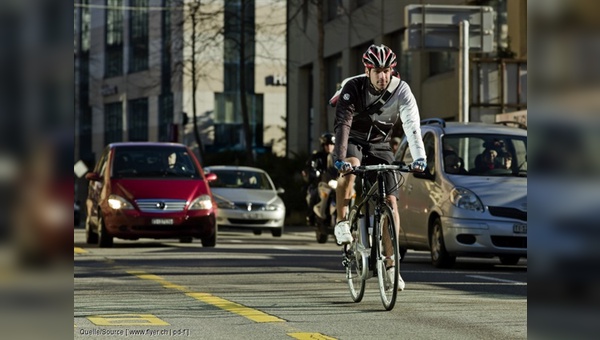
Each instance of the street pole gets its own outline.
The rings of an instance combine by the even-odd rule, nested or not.
[[[469,122],[469,47],[469,20],[464,20],[459,23],[460,33],[460,70],[461,84],[460,88],[461,92],[461,111],[460,113],[462,122]]]

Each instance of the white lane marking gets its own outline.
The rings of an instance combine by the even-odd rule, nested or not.
[[[509,283],[517,285],[527,285],[527,283],[525,282],[516,281],[512,280],[503,279],[492,277],[477,275],[465,275],[468,277],[479,279],[494,281],[505,283]]]

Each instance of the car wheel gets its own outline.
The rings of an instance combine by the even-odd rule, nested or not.
[[[443,236],[442,224],[439,218],[436,218],[433,223],[431,230],[430,237],[430,244],[432,264],[438,268],[448,268],[453,266],[457,257],[448,254],[445,247]]]
[[[189,236],[190,237],[182,237],[179,239],[180,243],[192,243],[193,241],[193,237]]]
[[[101,213],[99,213],[98,234],[98,243],[99,247],[104,248],[111,248],[113,245],[113,237],[109,235],[106,229]]]
[[[261,235],[262,233],[262,229],[253,229],[254,236],[255,235]]]
[[[519,262],[520,258],[519,256],[512,255],[509,255],[505,256],[501,256],[499,257],[501,264],[506,265],[515,265]]]
[[[271,232],[273,237],[280,237],[282,236],[283,228],[275,228],[277,229],[272,229]]]
[[[214,233],[214,234],[208,237],[201,238],[201,242],[203,247],[214,247],[216,246],[217,236],[217,232]]]
[[[85,227],[86,243],[89,244],[97,244],[98,242],[98,234],[92,230],[92,227],[89,220],[90,218],[91,217],[87,217],[85,223]]]

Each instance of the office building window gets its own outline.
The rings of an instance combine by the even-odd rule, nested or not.
[[[171,47],[172,43],[171,30],[171,11],[166,10],[161,13],[162,24],[161,27],[161,37],[162,35],[161,44],[161,93],[167,93],[171,91]],[[162,6],[165,7],[171,6],[171,0],[162,0]]]
[[[173,95],[174,94],[170,93],[160,95],[159,100],[159,141],[169,141],[170,133],[169,128],[173,121],[173,115],[174,117],[173,108]]]
[[[455,69],[455,52],[429,52],[429,76],[433,76],[435,75],[452,71]]]
[[[105,117],[104,122],[104,140],[105,144],[122,141],[122,103],[120,102],[105,104],[104,109],[104,113]]]
[[[139,99],[130,100],[128,104],[128,136],[130,141],[148,141],[148,98],[141,98]]]
[[[136,72],[148,69],[148,49],[149,45],[148,28],[148,0],[130,0],[130,6],[129,15],[130,27],[129,34],[130,38],[129,47],[129,73]]]
[[[357,46],[352,49],[352,53],[350,58],[351,62],[351,76],[360,74],[364,74],[364,65],[362,61],[362,57],[364,53],[374,42],[371,40],[361,45]]]
[[[123,4],[123,0],[106,0],[106,20],[105,25],[106,29],[105,34],[106,53],[105,60],[105,76],[107,77],[120,76],[123,72],[123,13],[122,8]]]
[[[325,89],[326,93],[330,93],[331,95],[341,86],[342,78],[342,58],[341,53],[332,57],[326,59],[325,63],[326,67],[326,87]]]
[[[411,59],[412,53],[403,51],[402,44],[403,44],[404,36],[403,30],[399,30],[390,34],[385,37],[385,44],[393,50],[397,57],[397,65],[395,68],[400,74],[401,79],[405,81],[410,84],[411,78]]]
[[[81,35],[81,48],[80,48],[82,52],[89,52],[90,46],[90,34],[91,16],[89,8],[87,7],[89,4],[89,0],[81,0],[81,9],[80,7],[81,19],[80,29]]]
[[[328,0],[330,1],[325,1],[324,10],[325,11],[324,15],[326,19],[326,21],[330,21],[335,19],[337,17],[345,15],[345,11],[342,0]]]

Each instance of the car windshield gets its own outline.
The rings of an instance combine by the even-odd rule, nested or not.
[[[246,170],[211,170],[211,172],[217,175],[217,179],[209,183],[210,186],[214,188],[241,188],[246,189],[269,190],[273,190],[271,183],[265,173]]]
[[[443,158],[442,162],[444,171],[449,174],[454,174],[474,176],[527,176],[527,136],[478,134],[470,134],[468,135],[445,135],[442,140],[443,154]]]
[[[199,172],[190,156],[185,148],[175,147],[130,146],[132,147],[119,147],[115,149],[113,160],[111,177],[116,178],[149,178],[154,177],[167,178],[200,178]]]

